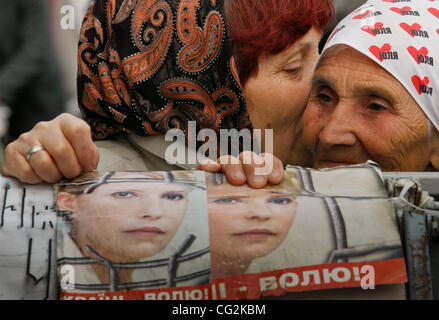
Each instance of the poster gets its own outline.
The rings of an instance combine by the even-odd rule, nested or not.
[[[59,184],[57,188],[57,205],[59,212],[57,239],[57,259],[62,291],[73,292],[91,292],[118,291],[166,287],[193,286],[208,283],[210,275],[210,266],[208,220],[206,198],[206,189],[203,172],[112,172],[87,174],[71,182]]]
[[[222,174],[206,174],[199,172],[179,172],[186,178],[176,178],[178,172],[170,173],[105,173],[86,181],[74,181],[58,186],[57,201],[63,217],[58,223],[58,263],[63,299],[116,299],[167,300],[256,299],[269,296],[279,296],[287,293],[353,287],[372,288],[377,285],[404,283],[407,279],[402,247],[392,203],[387,194],[379,171],[372,165],[366,165],[319,171],[297,167],[288,167],[282,184],[261,189],[230,185]],[[196,193],[197,204],[192,207],[188,201],[185,218],[193,216],[183,229],[184,223],[178,224],[178,230],[171,241],[162,241],[160,253],[146,257],[138,255],[130,259],[105,254],[104,245],[95,244],[89,247],[78,245],[80,253],[69,251],[73,243],[82,243],[80,232],[68,225],[81,219],[79,212],[87,213],[90,206],[81,205],[65,195],[66,189],[81,186],[80,192],[100,198],[99,188],[113,186],[106,194],[135,200],[140,190],[158,197],[163,184],[175,184],[173,198],[177,200],[179,192]],[[121,213],[126,216],[132,211],[126,201],[120,209],[112,201],[102,198],[92,214],[84,218],[93,237],[99,237],[98,227],[110,224],[96,212],[105,208],[106,216]],[[116,231],[104,237],[114,250],[129,245]],[[191,251],[181,251],[188,235],[194,235],[200,244]],[[196,258],[176,269],[176,260],[195,256]],[[163,263],[163,273],[154,271],[157,263]],[[129,189],[113,187],[118,184],[129,185]],[[100,275],[98,269],[105,269],[104,276]],[[139,243],[132,247],[141,248],[141,241],[137,239]],[[123,229],[138,230],[137,226]],[[122,250],[126,256],[129,250]],[[184,184],[191,180],[189,187]]]
[[[66,299],[123,300],[127,299],[156,300],[183,299],[187,300],[254,299],[282,295],[288,292],[299,292],[354,287],[371,289],[375,286],[407,282],[404,257],[392,199],[388,196],[380,170],[371,163],[351,167],[321,170],[288,167],[282,184],[261,189],[230,185],[222,174],[209,174],[197,171],[157,172],[96,172],[54,185],[24,185],[14,179],[1,177],[2,205],[0,216],[0,299]]]
[[[0,177],[0,199],[1,203],[0,220],[0,300],[32,300],[57,299],[56,246],[56,226],[57,216],[55,208],[53,189],[51,185],[45,184],[34,186],[23,184],[12,178]]]

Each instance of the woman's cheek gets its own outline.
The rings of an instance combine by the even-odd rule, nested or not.
[[[176,204],[174,208],[172,208],[170,212],[175,214],[175,216],[173,219],[177,229],[184,218],[185,214],[186,214],[187,206],[188,205],[186,201],[183,202],[178,204]]]
[[[303,118],[304,122],[304,137],[305,141],[309,147],[313,147],[317,145],[318,141],[318,137],[319,133],[323,127],[323,120],[325,115],[318,111],[318,108],[316,107],[314,102],[310,101],[306,109],[305,110]]]
[[[294,220],[295,212],[295,207],[292,203],[287,205],[275,205],[270,208],[270,211],[276,215],[272,218],[276,219],[278,224],[283,226],[287,223],[289,223],[293,218]]]

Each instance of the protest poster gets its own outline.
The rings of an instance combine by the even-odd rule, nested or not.
[[[104,300],[123,299],[172,300],[176,299],[195,300],[252,299],[281,296],[286,293],[346,288],[372,289],[376,286],[399,284],[407,282],[405,264],[393,201],[387,193],[380,170],[375,165],[365,164],[351,167],[319,170],[288,166],[283,184],[259,189],[230,185],[222,174],[209,174],[197,171],[157,172],[95,172],[55,185],[25,185],[12,178],[1,177],[2,191],[2,207],[0,217],[0,273],[0,299],[87,299]]]
[[[51,185],[43,184],[34,186],[23,184],[12,178],[1,177],[0,181],[1,189],[0,236],[0,300],[6,299],[13,300],[32,300],[57,299],[56,249],[56,225],[57,217],[55,206],[53,189]]]
[[[88,265],[88,271],[77,267],[74,271],[75,278],[90,272],[90,264],[106,268],[105,277],[82,279],[77,283],[70,278],[68,267],[72,257],[64,256],[66,243],[61,240],[73,234],[58,221],[58,260],[61,279],[64,286],[61,299],[127,299],[168,300],[181,299],[190,300],[255,299],[271,296],[280,296],[286,293],[354,287],[371,289],[379,285],[403,283],[407,281],[404,258],[393,205],[386,192],[379,170],[372,165],[367,165],[327,170],[314,170],[288,166],[283,184],[259,189],[230,185],[222,174],[199,174],[197,197],[199,201],[194,212],[187,208],[186,216],[194,215],[184,235],[195,234],[202,244],[192,253],[196,255],[203,253],[201,266],[191,262],[181,269],[174,254],[184,245],[183,237],[175,236],[176,245],[157,256],[152,256],[150,261],[144,256],[136,262],[122,262],[117,259],[109,260],[98,254],[99,248],[85,260],[76,261]],[[166,178],[166,173],[135,173],[141,175],[147,175],[146,184],[179,180]],[[104,183],[105,173],[86,184],[88,189],[98,190]],[[126,173],[114,173],[108,180],[110,185],[121,179],[123,184],[128,184]],[[112,194],[119,192],[118,197],[132,198],[135,189],[112,190]],[[151,263],[163,262],[163,274],[152,272]],[[66,199],[67,207],[70,200],[63,197],[60,187],[58,191],[58,208],[65,209],[62,204]],[[114,247],[122,247],[122,241],[115,236],[106,243],[115,242]],[[135,268],[138,278],[126,282],[126,273],[133,274]],[[197,283],[178,280],[191,278],[195,275],[200,275]],[[74,220],[74,215],[67,212],[68,220]],[[125,204],[124,214],[129,214],[130,210]],[[96,234],[97,224],[89,233]],[[161,194],[155,186],[154,195]],[[184,251],[183,257],[191,255]],[[172,282],[172,274],[177,277]]]
[[[59,213],[57,240],[58,268],[62,292],[91,292],[122,291],[162,287],[192,286],[209,282],[210,266],[208,220],[204,176],[202,172],[112,172],[88,174],[73,181],[57,184],[57,205]]]

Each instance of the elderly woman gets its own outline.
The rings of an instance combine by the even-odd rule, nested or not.
[[[439,59],[439,7],[435,2],[421,1],[402,7],[390,2],[370,1],[345,18],[332,33],[324,49],[314,75],[311,95],[303,117],[304,121],[304,140],[313,155],[313,167],[324,168],[361,163],[372,160],[378,163],[384,171],[432,171],[439,170],[439,106],[438,91],[439,77],[435,64]],[[224,167],[233,184],[245,183],[244,179],[239,180],[232,177],[249,173],[242,166]],[[210,171],[220,170],[220,165],[212,164],[204,168]]]
[[[7,147],[2,173],[16,177],[27,183],[56,182],[62,177],[73,178],[81,172],[96,169],[101,154],[99,170],[166,170],[177,169],[164,161],[166,146],[163,136],[171,127],[187,130],[188,121],[196,121],[197,129],[210,128],[215,130],[237,128],[250,128],[252,119],[254,129],[274,129],[274,151],[283,162],[304,165],[310,164],[310,156],[301,138],[303,128],[301,119],[311,88],[311,79],[318,57],[318,45],[324,28],[329,24],[332,13],[332,5],[330,0],[204,0],[196,1],[96,0],[92,4],[84,20],[80,38],[78,57],[79,61],[78,92],[79,104],[90,127],[81,120],[69,115],[63,115],[49,122],[41,123]],[[93,144],[92,137],[96,139],[114,137],[118,139]],[[256,178],[252,185],[257,186],[266,183]]]
[[[304,136],[307,144],[313,154],[315,168],[321,168],[360,163],[371,159],[376,162],[386,171],[422,171],[439,170],[439,102],[437,89],[439,78],[435,64],[438,60],[439,42],[439,7],[435,2],[419,1],[402,7],[389,2],[377,1],[369,1],[367,4],[347,17],[335,30],[327,43],[314,75],[312,93],[304,115]]]

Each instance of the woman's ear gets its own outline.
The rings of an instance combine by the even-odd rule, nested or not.
[[[75,197],[75,196],[69,193],[65,192],[59,192],[58,195],[57,203],[60,210],[67,211],[74,211],[74,206],[73,201]]]

